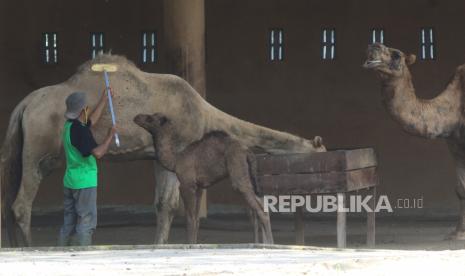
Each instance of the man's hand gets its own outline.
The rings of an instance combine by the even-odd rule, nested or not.
[[[105,88],[104,87],[102,94],[102,98],[106,98],[105,99],[108,97],[107,89]],[[112,88],[111,87],[108,89],[109,91],[111,96],[113,99],[115,95]]]
[[[90,115],[90,119],[92,122],[92,126],[95,126],[99,120],[101,116],[107,101],[108,101],[108,93],[106,92],[106,88],[104,88],[103,92],[97,105]],[[114,97],[114,93],[110,86],[109,91],[112,97]]]
[[[121,130],[120,129],[119,127],[115,125],[116,126],[113,126],[109,129],[108,133],[108,137],[112,137],[117,133]]]
[[[115,134],[115,133],[119,132],[119,128],[116,126],[112,126],[108,131],[107,137],[106,138],[104,142],[93,150],[92,153],[94,156],[95,157],[98,159],[102,158],[107,152]]]

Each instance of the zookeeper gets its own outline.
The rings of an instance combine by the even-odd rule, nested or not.
[[[66,98],[66,111],[65,116],[66,120],[62,134],[62,138],[66,159],[66,169],[64,177],[64,222],[59,234],[58,243],[59,246],[76,245],[92,245],[92,237],[97,225],[97,197],[98,169],[96,159],[102,158],[107,152],[116,131],[115,126],[108,130],[108,134],[101,145],[97,144],[92,134],[91,129],[96,127],[101,116],[107,101],[107,93],[103,92],[95,109],[90,114],[86,98],[86,94],[82,92],[75,92]],[[71,236],[75,237],[72,243]]]

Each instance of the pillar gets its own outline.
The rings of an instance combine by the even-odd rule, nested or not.
[[[205,44],[205,5],[204,0],[164,0],[164,40],[161,42],[164,47],[165,57],[167,68],[167,73],[178,75],[187,81],[201,96],[205,98],[206,94]],[[203,192],[200,214],[201,217],[206,217],[207,211],[206,196],[206,192]]]

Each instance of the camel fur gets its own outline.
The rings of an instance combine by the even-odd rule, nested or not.
[[[187,243],[196,243],[199,229],[199,212],[202,190],[209,187],[226,178],[230,178],[233,188],[241,193],[249,207],[257,215],[261,228],[265,230],[264,243],[273,243],[272,235],[269,217],[264,211],[263,205],[257,196],[256,169],[256,160],[254,154],[245,147],[238,141],[232,138],[223,131],[212,131],[204,135],[201,139],[190,144],[183,150],[178,153],[174,147],[178,138],[171,120],[162,114],[156,113],[152,115],[141,114],[135,117],[134,121],[152,135],[156,150],[156,157],[160,164],[170,171],[174,171],[180,182],[180,192],[185,208],[187,231]]]
[[[43,177],[55,169],[64,166],[64,156],[60,136],[64,124],[65,98],[75,91],[82,91],[86,93],[91,107],[98,102],[99,93],[104,87],[102,74],[91,70],[92,65],[98,63],[112,63],[118,65],[118,71],[110,74],[111,83],[115,93],[114,108],[117,115],[117,124],[123,130],[119,133],[122,146],[118,148],[113,144],[104,160],[115,161],[125,161],[155,158],[155,150],[150,134],[133,123],[133,118],[140,113],[150,114],[160,112],[171,118],[178,134],[175,149],[181,150],[191,143],[200,139],[207,133],[213,130],[223,131],[249,148],[258,149],[272,153],[326,151],[319,139],[309,140],[283,132],[274,130],[238,119],[215,108],[204,99],[183,79],[174,75],[149,73],[139,70],[132,62],[121,56],[104,54],[86,62],[78,68],[77,72],[66,81],[55,85],[44,87],[32,92],[18,104],[11,115],[7,132],[1,151],[0,164],[3,212],[10,239],[11,245],[16,246],[17,242],[13,226],[18,225],[26,245],[30,245],[32,240],[30,230],[31,213],[33,202]],[[171,221],[179,204],[179,182],[174,174],[155,163],[155,173],[157,182],[155,199],[157,216],[157,230],[155,242],[162,243],[167,241]],[[97,142],[102,141],[111,125],[110,113],[105,112],[93,132]]]
[[[465,65],[458,66],[451,80],[440,94],[432,99],[419,99],[416,95],[411,76],[408,66],[414,63],[416,58],[414,55],[408,55],[396,49],[387,47],[378,43],[369,46],[367,52],[367,60],[364,65],[365,68],[375,71],[381,80],[383,101],[386,108],[395,121],[399,123],[404,130],[410,134],[430,139],[441,138],[445,139],[452,155],[456,162],[456,171],[458,180],[456,188],[456,192],[460,202],[460,216],[456,229],[449,237],[453,239],[465,240],[465,120],[465,107],[464,103],[465,87]]]

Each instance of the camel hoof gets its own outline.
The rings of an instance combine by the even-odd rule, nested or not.
[[[461,241],[465,241],[465,231],[458,231],[456,230],[454,231],[448,235],[447,235],[445,239],[448,240],[454,240]]]

